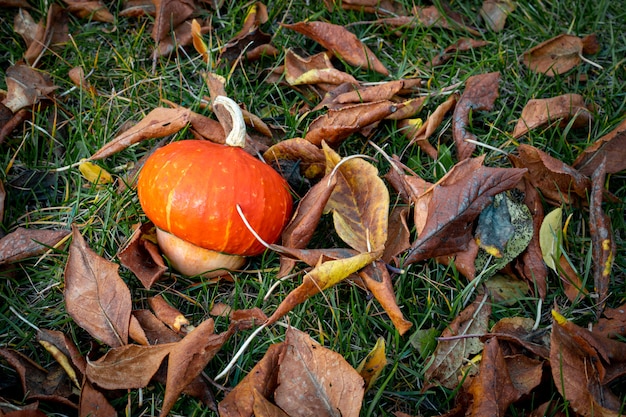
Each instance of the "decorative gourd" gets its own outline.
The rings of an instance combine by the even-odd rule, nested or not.
[[[245,257],[260,254],[265,248],[247,228],[237,210],[238,205],[251,226],[265,242],[273,243],[278,239],[292,212],[292,200],[287,183],[273,168],[242,150],[245,143],[245,126],[241,112],[237,104],[229,98],[221,96],[215,99],[214,106],[223,105],[231,116],[233,128],[226,139],[226,145],[200,140],[185,140],[169,144],[157,150],[148,158],[139,176],[137,188],[140,203],[146,215],[157,227],[157,238],[159,246],[174,268],[186,275],[202,275],[209,277],[225,274],[226,270],[239,269],[245,262]]]

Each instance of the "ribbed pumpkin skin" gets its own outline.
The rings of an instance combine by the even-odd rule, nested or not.
[[[139,176],[137,188],[140,203],[147,217],[158,227],[186,241],[201,247],[224,253],[249,256],[261,253],[265,248],[248,230],[236,210],[237,203],[254,230],[268,243],[275,243],[292,213],[292,200],[286,181],[271,167],[250,155],[240,148],[198,140],[183,140],[165,146],[157,150],[148,158]]]

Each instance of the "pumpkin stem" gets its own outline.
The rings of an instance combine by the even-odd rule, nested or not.
[[[246,136],[246,130],[245,123],[241,109],[233,100],[225,96],[217,96],[213,102],[213,106],[222,105],[229,114],[231,119],[230,122],[224,120],[223,121],[219,111],[215,113],[223,126],[227,126],[232,124],[232,128],[228,134],[225,141],[228,146],[243,147],[245,146]]]

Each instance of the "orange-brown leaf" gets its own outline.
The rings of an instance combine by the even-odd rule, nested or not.
[[[323,347],[309,337],[306,333],[291,328],[286,332],[284,353],[280,361],[280,366],[278,374],[278,386],[274,394],[276,404],[291,417],[328,416],[339,415],[343,417],[355,417],[359,415],[364,393],[364,380],[346,361],[342,356]]]
[[[311,21],[307,22],[300,22],[293,24],[283,24],[283,26],[303,34],[319,43],[325,48],[351,65],[359,67],[371,69],[384,75],[389,75],[388,71],[371,50],[364,44],[352,33],[342,26],[324,22],[316,21]]]
[[[573,118],[572,127],[576,128],[588,126],[592,118],[591,112],[587,107],[582,96],[575,94],[566,94],[545,99],[531,99],[525,106],[512,134],[515,138],[519,138],[530,131],[546,125],[553,122],[558,121],[560,127],[565,127]]]
[[[118,265],[102,258],[90,249],[76,226],[72,226],[72,242],[69,249],[69,254],[65,270],[65,288],[64,295],[66,308],[68,313],[78,325],[89,332],[91,336],[113,347],[121,346],[127,343],[131,309],[131,300],[130,291],[118,273]]]
[[[68,235],[70,231],[64,230],[26,229],[19,226],[17,229],[0,239],[0,265],[15,262],[45,253],[49,247],[54,247]]]
[[[606,174],[612,174],[626,170],[626,119],[624,119],[617,127],[607,134],[597,140],[590,146],[581,153],[572,165],[575,168],[584,175],[591,176],[601,162],[604,157],[606,160]]]
[[[134,144],[143,140],[161,137],[176,133],[186,126],[190,119],[190,111],[183,107],[174,109],[162,108],[157,108],[153,110],[137,124],[126,131],[120,134],[101,148],[88,159],[93,160],[102,159],[112,155]]]
[[[542,43],[530,49],[522,55],[522,63],[533,71],[553,77],[557,74],[562,74],[577,66],[581,61],[580,57],[583,53],[586,41],[573,35],[561,34]]]

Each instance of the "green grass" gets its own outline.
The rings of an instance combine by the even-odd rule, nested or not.
[[[582,149],[611,130],[626,113],[626,12],[618,1],[521,1],[502,33],[483,33],[488,46],[459,54],[442,66],[431,70],[426,63],[465,33],[432,28],[391,28],[366,23],[372,16],[356,11],[327,11],[320,2],[274,0],[268,3],[270,19],[263,27],[280,50],[290,47],[310,55],[322,48],[297,33],[279,27],[279,22],[293,23],[310,17],[346,26],[367,43],[390,70],[390,79],[419,76],[427,81],[432,94],[422,114],[423,118],[448,96],[440,94],[441,89],[464,82],[471,75],[494,71],[501,71],[500,96],[493,111],[473,113],[473,129],[483,142],[511,153],[520,142],[531,144],[570,164]],[[0,146],[0,175],[8,194],[1,232],[8,233],[17,227],[66,228],[76,223],[90,246],[101,256],[112,260],[131,234],[133,225],[145,219],[133,190],[118,192],[115,186],[98,188],[84,181],[77,169],[58,170],[92,154],[130,122],[136,122],[166,99],[207,114],[199,105],[201,96],[209,94],[199,73],[207,67],[192,49],[152,62],[151,19],[119,18],[113,26],[70,17],[71,42],[55,54],[47,54],[39,67],[58,85],[56,102],[37,111]],[[361,415],[389,415],[394,409],[414,414],[437,415],[454,406],[454,393],[436,387],[423,392],[425,361],[409,342],[410,334],[400,338],[378,303],[353,285],[342,284],[301,304],[289,316],[289,323],[344,356],[354,367],[365,357],[380,335],[386,339],[389,363],[372,391],[366,395]],[[63,302],[63,272],[67,254],[65,246],[39,259],[32,259],[0,268],[0,346],[19,350],[45,367],[54,361],[35,341],[35,331],[14,312],[38,327],[65,331],[86,354],[90,347],[89,336],[68,317]],[[206,318],[213,302],[225,302],[236,308],[260,307],[269,314],[297,283],[282,283],[267,301],[263,299],[273,281],[278,256],[269,254],[251,260],[251,268],[269,272],[241,274],[235,283],[209,284],[175,275],[146,291],[124,267],[119,272],[131,288],[136,309],[148,307],[145,298],[160,293],[197,323]],[[415,264],[394,279],[394,288],[403,313],[415,325],[409,333],[422,329],[443,330],[463,307],[463,293],[468,281],[452,268],[429,261]],[[274,140],[302,136],[313,118],[289,114],[310,99],[292,89],[266,82],[267,70],[282,63],[283,54],[276,59],[240,65],[232,71],[224,65],[213,70],[227,77],[226,93],[285,132]],[[535,130],[516,141],[509,134],[528,99],[554,96],[566,93],[579,93],[596,108],[590,131],[549,128]],[[554,78],[538,76],[523,68],[517,58],[530,47],[561,33],[580,35],[597,34],[601,47],[599,54],[587,57],[604,69],[584,63],[568,73]],[[449,118],[436,133],[440,151],[439,161],[432,161],[416,147],[406,149],[406,140],[392,123],[383,124],[372,139],[389,154],[403,154],[403,161],[425,179],[434,182],[456,163]],[[573,214],[566,238],[568,253],[589,289],[593,288],[593,269],[587,213],[578,207],[565,207],[565,215]],[[575,305],[568,302],[557,279],[552,275],[541,318],[541,329],[551,324],[550,309],[556,304],[567,317],[584,324],[592,320],[594,300],[585,298]],[[618,246],[609,305],[618,306],[626,301],[623,204],[607,204]],[[11,28],[15,9],[0,9],[0,89],[6,89],[4,71],[19,60],[26,49],[22,40]],[[213,33],[204,37],[213,49],[222,46],[240,29],[248,4],[229,0],[219,16],[213,16]],[[283,340],[284,327],[276,326],[262,332],[238,363],[225,385],[234,386],[260,359],[270,344]],[[146,388],[141,405],[135,392],[115,403],[120,411],[130,403],[129,415],[150,415],[160,408],[163,387]],[[155,141],[142,143],[97,163],[120,176],[150,150]],[[509,306],[494,304],[492,321],[516,315],[535,319],[537,299],[530,295]],[[233,337],[206,369],[208,376],[217,375],[250,332],[242,332]],[[101,94],[92,97],[73,87],[66,73],[79,64],[90,74],[89,80]],[[338,149],[341,155],[366,153],[377,156],[363,138],[355,134]],[[451,6],[482,28],[476,17],[481,1],[454,1]],[[175,411],[178,415],[213,415],[187,398],[180,400]],[[624,172],[607,178],[608,189],[623,201],[626,197]],[[502,155],[480,148],[489,166],[508,166]],[[362,81],[381,81],[381,76],[348,67],[344,69]],[[332,221],[322,221],[315,246],[326,245],[325,237],[332,232]],[[46,2],[34,0],[32,14],[35,20],[45,19]],[[0,374],[15,378],[13,370],[0,360]],[[389,165],[378,156],[380,173],[385,173]],[[190,135],[183,131],[170,140],[184,139]],[[114,15],[122,2],[111,2]],[[225,329],[225,322],[218,320],[218,328]]]

